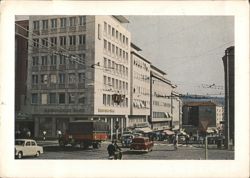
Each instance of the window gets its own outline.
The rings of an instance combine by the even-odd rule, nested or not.
[[[86,35],[79,35],[79,44],[81,45],[85,45],[85,39],[86,41],[85,36]]]
[[[109,106],[111,104],[110,99],[111,99],[110,95],[107,95],[107,105]]]
[[[103,105],[106,105],[106,94],[103,94]]]
[[[85,83],[85,73],[80,73],[78,74],[79,76],[79,83]]]
[[[116,48],[116,56],[118,56],[119,51],[117,46]]]
[[[115,80],[116,79],[112,78],[112,87],[116,86],[115,85]]]
[[[107,33],[107,24],[108,23],[104,22],[104,32]]]
[[[126,51],[126,61],[128,61],[128,53]]]
[[[122,41],[125,45],[125,36],[123,34],[123,41]]]
[[[108,35],[112,34],[111,33],[111,27],[112,26],[108,25]]]
[[[116,39],[118,39],[119,33],[116,29]]]
[[[108,59],[104,58],[104,68],[107,68],[107,60]]]
[[[105,75],[103,78],[104,85],[108,84],[107,83],[107,77]]]
[[[43,20],[42,23],[42,28],[43,30],[47,30],[48,28],[48,20]]]
[[[32,104],[37,104],[38,102],[38,94],[36,93],[32,93],[32,97],[31,95],[32,99],[31,100]]]
[[[50,56],[51,60],[51,65],[56,65],[57,63],[57,56],[56,55],[52,55]]]
[[[55,74],[51,74],[50,77],[50,83],[55,84],[57,82],[56,79],[56,75]]]
[[[57,27],[57,19],[51,19],[51,29],[56,29]]]
[[[69,82],[70,84],[75,83],[76,83],[76,80],[75,73],[69,73]]]
[[[72,28],[72,26],[76,26],[76,17],[70,17],[70,24],[69,24]]]
[[[48,47],[48,38],[43,38],[42,41],[42,47]]]
[[[116,29],[112,28],[112,37],[115,37],[115,30]]]
[[[108,42],[108,50],[110,53],[111,49],[111,44],[112,43]]]
[[[112,52],[114,55],[115,51],[115,47],[112,43]]]
[[[69,102],[68,100],[69,104],[71,104],[75,103],[75,93],[69,93],[68,96]]]
[[[38,75],[32,75],[32,84],[38,84]]]
[[[111,66],[111,60],[108,59],[108,67],[110,70]]]
[[[122,49],[118,50],[120,51],[119,56],[122,57]]]
[[[65,74],[64,73],[60,73],[59,76],[59,82],[60,84],[64,84],[65,82]]]
[[[55,104],[56,102],[56,93],[51,93],[50,92],[49,97],[50,104]]]
[[[120,32],[120,42],[122,42],[122,34]]]
[[[65,93],[59,93],[59,104],[65,104]]]
[[[108,41],[104,40],[104,48],[106,51],[107,47],[107,42]]]
[[[33,58],[32,56],[32,65],[35,66],[39,65],[39,57],[38,56],[34,56]]]
[[[79,93],[78,100],[79,105],[80,104],[84,104],[85,102],[85,97],[83,93]]]
[[[39,30],[39,21],[33,21],[33,30]]]
[[[82,26],[86,25],[86,16],[80,16],[79,19],[79,25]]]
[[[48,75],[46,74],[42,74],[41,77],[41,83],[43,84],[47,84],[48,82]]]
[[[48,104],[47,99],[47,94],[41,94],[41,104],[43,105],[44,104]]]
[[[125,51],[123,51],[123,59],[125,59]]]
[[[128,47],[128,38],[126,36],[126,44]]]
[[[46,59],[49,57],[45,56],[42,56],[42,65],[47,65],[48,64],[48,60]]]
[[[60,46],[66,46],[66,36],[63,36],[59,37],[60,41]]]
[[[39,39],[33,39],[33,46],[35,47],[39,47]]]
[[[66,56],[60,55],[60,65],[65,65],[66,63]]]
[[[98,24],[98,39],[101,40],[101,35],[102,37],[101,32],[101,26],[102,25]]]
[[[51,37],[50,40],[51,42],[51,46],[56,46],[57,44],[57,37]]]
[[[60,26],[61,28],[65,28],[66,26],[66,18],[61,18],[60,21]]]
[[[76,36],[74,34],[73,36],[69,36],[69,41],[70,45],[76,45]]]

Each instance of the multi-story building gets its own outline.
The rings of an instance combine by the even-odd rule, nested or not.
[[[138,52],[142,50],[137,46],[135,44],[131,43],[131,91],[130,96],[131,100],[130,109],[130,114],[128,122],[128,126],[133,128],[138,127],[144,128],[148,130],[149,126],[148,120],[150,115],[150,62],[143,57],[143,56]]]
[[[207,132],[215,132],[217,131],[217,127],[221,122],[223,118],[223,107],[216,104],[216,103],[209,101],[205,101],[207,102],[188,102],[183,105],[183,119],[182,124],[183,122],[183,127],[187,132],[191,132],[195,133],[200,131],[204,131],[202,130],[207,127]]]
[[[122,16],[30,16],[29,24],[30,28],[29,37],[29,50],[31,53],[28,57],[27,99],[29,105],[25,108],[27,113],[30,113],[35,123],[35,132],[34,134],[37,138],[43,130],[47,130],[47,135],[52,137],[56,135],[56,130],[59,129],[65,131],[70,120],[85,119],[102,120],[110,124],[112,135],[114,122],[118,122],[121,130],[127,126],[127,118],[130,111],[129,106],[130,80],[130,32],[123,27],[123,23],[128,23],[128,20]],[[114,97],[120,97],[119,101],[115,100]]]
[[[163,71],[152,65],[151,66],[151,83],[150,87],[151,97],[150,102],[151,100],[150,106],[151,112],[150,110],[151,115],[151,119],[150,120],[152,129],[155,130],[159,130],[170,129],[174,126],[172,126],[173,122],[173,109],[172,105],[173,100],[172,93],[174,89],[176,86],[171,83],[170,81],[165,78],[166,73]],[[179,111],[179,107],[174,108]]]
[[[15,127],[16,131],[21,131],[24,129],[28,129],[33,133],[34,126],[34,122],[30,119],[29,119],[28,115],[22,112],[21,107],[21,106],[25,105],[26,97],[26,85],[27,77],[28,45],[28,39],[29,21],[27,20],[22,20],[20,21],[16,21],[15,24],[15,34],[16,32],[15,39],[15,114]]]

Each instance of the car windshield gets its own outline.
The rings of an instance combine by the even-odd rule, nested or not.
[[[25,141],[20,140],[16,140],[15,143],[15,145],[24,145]]]

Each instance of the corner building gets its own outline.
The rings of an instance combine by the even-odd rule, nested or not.
[[[123,23],[128,23],[128,20],[122,16],[30,16],[29,25],[30,26],[29,39],[28,73],[27,84],[27,105],[23,108],[30,116],[34,121],[34,136],[37,137],[41,136],[43,130],[47,130],[47,137],[55,137],[58,129],[63,132],[67,129],[67,125],[69,121],[86,119],[101,120],[109,123],[111,129],[110,134],[112,135],[114,131],[114,123],[118,121],[120,133],[127,126],[129,111],[129,107],[130,99],[129,95],[130,91],[130,84],[129,80],[130,76],[130,41],[131,37],[130,32],[123,27]],[[123,100],[118,105],[112,98],[113,94],[123,95]]]

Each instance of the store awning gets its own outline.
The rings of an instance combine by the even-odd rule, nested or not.
[[[145,127],[143,128],[136,128],[135,131],[140,131],[146,133],[152,132],[152,129],[148,128],[150,127]]]
[[[171,114],[169,112],[165,112],[166,119],[167,118],[171,118]]]
[[[174,135],[176,133],[170,130],[164,130],[163,132],[167,134],[168,135]]]

